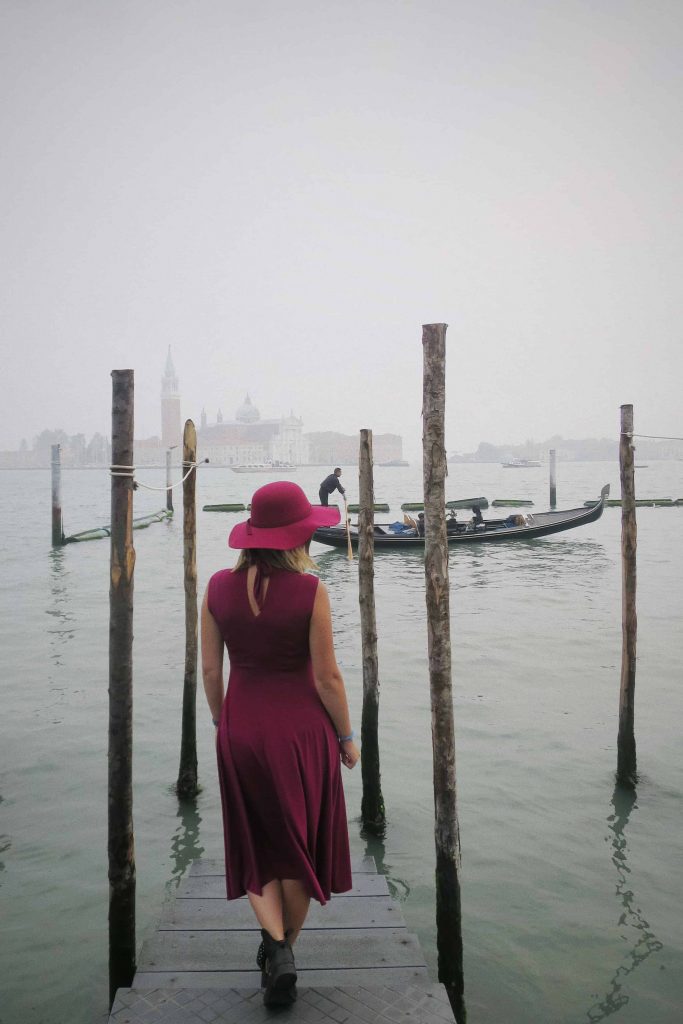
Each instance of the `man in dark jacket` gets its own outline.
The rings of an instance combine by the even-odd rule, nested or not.
[[[341,468],[336,467],[333,472],[323,480],[320,486],[319,493],[320,504],[328,507],[330,494],[336,489],[344,496],[345,490],[341,485],[339,479],[341,475]]]

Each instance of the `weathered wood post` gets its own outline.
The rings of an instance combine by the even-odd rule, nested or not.
[[[456,780],[450,632],[448,549],[445,513],[445,479],[447,470],[445,440],[445,346],[446,324],[423,325],[423,469],[425,524],[425,570],[432,728],[436,863],[436,904],[438,976],[446,988],[456,1020],[461,1024],[465,1018],[460,873],[461,856],[456,794]]]
[[[198,791],[196,732],[196,709],[198,630],[196,544],[196,468],[188,472],[196,463],[197,442],[195,425],[192,420],[187,420],[184,427],[183,448],[183,509],[185,616],[186,638],[180,764],[176,789],[179,796],[194,796]]]
[[[113,370],[112,375],[112,461],[111,496],[110,599],[108,797],[109,956],[109,987],[110,1005],[114,999],[117,988],[131,986],[136,966],[135,907],[136,875],[134,849],[132,776],[132,680],[133,590],[135,558],[132,529],[133,519],[133,470],[134,370]]]
[[[549,478],[550,500],[550,508],[552,509],[556,507],[557,498],[556,495],[556,449],[549,449]]]
[[[173,501],[171,485],[172,485],[172,448],[168,448],[166,451],[166,510],[173,513]]]
[[[363,428],[360,432],[359,472],[359,497],[358,558],[363,680],[363,697],[361,731],[362,751],[361,768],[363,791],[361,806],[361,817],[366,829],[381,833],[385,827],[385,810],[381,787],[380,762],[378,735],[379,691],[376,617],[374,590],[374,505],[372,431]]]
[[[64,542],[62,511],[61,484],[61,448],[59,444],[51,445],[51,493],[52,515],[52,547],[61,546]]]
[[[617,780],[632,785],[636,779],[636,744],[634,730],[637,628],[636,597],[636,557],[637,541],[633,433],[633,405],[621,405],[621,428],[619,449],[622,509],[621,515],[622,585],[622,652],[619,715]]]

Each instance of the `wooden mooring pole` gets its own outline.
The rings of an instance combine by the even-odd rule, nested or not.
[[[51,445],[51,493],[52,515],[52,547],[60,546],[64,543],[61,490],[61,448],[59,444]]]
[[[549,449],[549,474],[550,508],[553,509],[556,507],[557,499],[556,476],[556,449]]]
[[[379,689],[376,615],[374,591],[374,504],[372,430],[362,429],[360,433],[359,472],[359,520],[358,535],[359,592],[363,678],[363,697],[361,731],[362,751],[361,768],[363,792],[361,806],[361,818],[366,829],[376,834],[383,833],[385,826],[385,810],[381,787],[380,761],[378,735]]]
[[[134,370],[113,370],[112,375],[112,464],[111,489],[110,605],[109,676],[108,817],[109,937],[109,986],[110,1006],[118,988],[130,986],[136,969],[135,904],[136,878],[134,847],[132,777],[132,680],[133,590],[135,558],[132,529],[133,517],[133,476]]]
[[[171,485],[172,485],[172,448],[168,448],[166,451],[166,510],[173,513],[173,501]]]
[[[186,638],[180,764],[176,788],[179,796],[188,797],[196,795],[198,790],[196,727],[196,699],[197,677],[198,635],[196,541],[196,468],[188,472],[196,463],[197,442],[195,425],[192,420],[186,420],[183,437],[183,496],[183,530],[185,613]]]
[[[636,780],[636,745],[634,728],[637,628],[636,595],[636,560],[637,540],[633,432],[633,405],[621,405],[621,428],[619,449],[622,511],[621,517],[622,585],[622,654],[619,711],[619,726],[617,746],[617,781],[632,785]]]
[[[432,728],[436,863],[436,914],[439,981],[445,985],[458,1024],[465,1021],[460,871],[461,857],[456,792],[456,778],[450,630],[448,549],[445,513],[445,479],[447,471],[445,440],[445,346],[446,324],[423,325],[423,468],[425,527],[425,570]]]

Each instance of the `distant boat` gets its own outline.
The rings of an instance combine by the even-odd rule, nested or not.
[[[236,473],[266,473],[295,472],[297,467],[293,464],[281,462],[275,462],[273,463],[255,463],[229,467]]]
[[[538,468],[543,464],[539,461],[526,459],[513,459],[509,461],[502,463],[503,468]]]
[[[377,466],[388,467],[409,467],[409,462],[405,460],[401,459],[394,459],[376,463]]]

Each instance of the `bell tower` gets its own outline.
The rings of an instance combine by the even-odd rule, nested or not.
[[[161,406],[162,444],[166,448],[182,444],[181,416],[179,386],[171,356],[171,350],[169,345],[164,374],[161,381]]]

